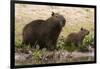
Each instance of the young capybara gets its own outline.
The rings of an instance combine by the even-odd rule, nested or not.
[[[66,46],[67,45],[71,45],[72,43],[76,46],[82,45],[83,40],[85,36],[89,34],[89,31],[83,28],[81,28],[79,32],[75,32],[68,35],[65,41]]]
[[[46,20],[35,20],[26,25],[23,30],[23,44],[28,45],[29,44],[33,47],[34,47],[38,44],[40,47],[41,48],[47,48],[49,50],[54,50],[56,47],[57,40],[59,35],[61,31],[63,26],[64,26],[66,21],[64,17],[61,15],[57,13],[52,12],[51,17]]]

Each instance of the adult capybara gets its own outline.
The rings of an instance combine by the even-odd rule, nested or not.
[[[82,45],[83,40],[85,36],[89,34],[89,31],[83,28],[81,28],[79,32],[75,32],[68,35],[65,41],[65,44],[68,45],[74,44],[76,46]]]
[[[35,20],[26,25],[23,30],[23,44],[29,45],[27,44],[29,44],[33,47],[35,47],[37,44],[41,47],[39,48],[44,48],[44,47],[48,49],[49,50],[54,50],[56,47],[57,40],[59,35],[61,31],[63,26],[64,26],[66,21],[64,17],[61,15],[57,13],[52,12],[51,17],[45,20]]]

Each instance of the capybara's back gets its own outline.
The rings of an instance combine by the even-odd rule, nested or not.
[[[23,44],[29,45],[27,44],[29,44],[34,47],[35,47],[36,43],[37,44],[41,47],[39,48],[44,48],[44,47],[48,49],[49,50],[54,50],[56,47],[57,40],[59,35],[61,31],[63,26],[64,26],[66,21],[64,17],[61,15],[57,13],[52,12],[51,17],[47,18],[49,19],[43,20],[37,20],[33,21],[25,26],[23,30]]]
[[[38,35],[40,34],[36,34],[40,32],[41,28],[40,28],[44,23],[46,21],[42,20],[37,20],[33,21],[25,26],[23,30],[23,44],[29,45],[27,44],[34,45],[36,41],[39,36]],[[38,36],[38,37],[37,38],[37,36]]]

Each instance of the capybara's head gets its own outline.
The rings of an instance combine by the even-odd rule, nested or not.
[[[51,14],[53,19],[56,21],[59,21],[61,26],[63,27],[65,25],[66,21],[63,15],[61,15],[57,13],[52,12],[52,14]]]
[[[84,35],[88,35],[89,33],[90,32],[86,29],[82,28],[80,30]]]

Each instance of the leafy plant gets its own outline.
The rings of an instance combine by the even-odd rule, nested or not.
[[[39,59],[41,56],[41,51],[39,50],[35,50],[32,55],[35,59]]]
[[[94,34],[89,34],[91,35],[86,36],[84,40],[83,41],[83,46],[87,46],[93,42],[94,38]]]
[[[79,47],[79,51],[86,52],[90,50],[88,48],[94,40],[94,34],[92,33],[89,34],[91,35],[86,36],[83,41],[82,45]]]
[[[63,36],[62,36],[58,38],[57,45],[57,49],[64,49],[64,40]]]
[[[18,48],[22,48],[22,41],[21,40],[17,40],[16,42],[15,40],[15,47]]]
[[[39,45],[36,45],[36,49],[33,51],[32,56],[35,61],[35,63],[40,63],[40,59],[42,55],[42,51],[40,50],[39,49]]]

